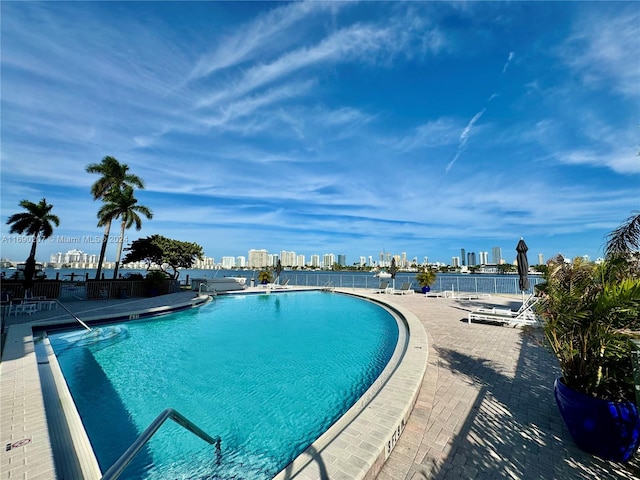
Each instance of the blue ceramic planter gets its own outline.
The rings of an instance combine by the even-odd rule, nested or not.
[[[557,378],[554,384],[554,395],[561,415],[576,445],[584,451],[608,460],[623,462],[628,460],[634,455],[640,444],[640,419],[637,406],[632,402],[614,402],[592,397],[571,389],[564,384],[561,378]]]

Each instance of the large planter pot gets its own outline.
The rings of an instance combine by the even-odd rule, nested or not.
[[[632,402],[615,402],[592,397],[567,387],[559,377],[554,384],[554,395],[561,415],[576,445],[583,450],[604,459],[623,462],[628,460],[634,455],[640,444],[640,418],[637,406]]]

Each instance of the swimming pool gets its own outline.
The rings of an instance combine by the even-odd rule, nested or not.
[[[316,439],[360,397],[380,373],[393,353],[398,337],[398,327],[393,316],[379,306],[350,297],[319,292],[224,297],[202,308],[157,319],[126,323],[120,334],[103,342],[69,342],[69,332],[51,334],[50,339],[103,471],[109,467],[163,409],[174,407],[211,435],[222,437],[222,456],[218,465],[213,462],[212,447],[177,425],[166,423],[126,471],[124,478],[271,478]]]

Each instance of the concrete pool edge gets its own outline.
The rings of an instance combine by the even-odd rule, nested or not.
[[[385,305],[401,318],[409,330],[408,338],[400,363],[394,367],[390,378],[383,380],[383,389],[372,394],[370,399],[357,401],[365,403],[364,409],[356,414],[354,420],[349,420],[346,427],[340,423],[341,419],[304,453],[275,478],[334,478],[367,479],[376,477],[398,440],[415,404],[426,369],[427,359],[427,337],[423,326],[414,314],[383,297],[345,289],[335,289],[339,293],[359,297]],[[193,299],[172,306],[127,310],[127,314],[122,313],[109,315],[105,313],[93,316],[81,315],[89,323],[119,320],[132,320],[169,313],[193,306]],[[52,326],[76,326],[76,322],[67,315],[66,319],[50,319],[12,327],[22,327],[28,331],[31,347],[25,347],[23,357],[31,349],[29,358],[36,359],[32,332],[45,330]],[[38,445],[49,447],[42,459],[50,458],[53,464],[53,451],[48,431],[49,419],[44,416],[45,409],[44,405],[36,413],[44,419],[45,438]],[[69,478],[98,478],[86,473],[82,476],[74,476]],[[38,376],[36,386],[40,395],[42,379]],[[24,465],[30,464],[30,474],[35,463],[24,460]],[[31,370],[37,371],[43,367],[34,364]],[[56,478],[56,471],[43,478]],[[32,406],[27,401],[24,405],[33,411]],[[65,419],[71,422],[75,412]],[[35,430],[31,424],[24,431]],[[17,338],[25,337],[25,344],[27,335],[20,333]],[[304,455],[310,452],[311,456],[305,460]],[[327,473],[323,477],[321,465]],[[82,448],[76,445],[75,450],[79,452]],[[3,368],[6,352],[6,348],[3,354]],[[314,465],[318,473],[313,474]],[[91,461],[86,457],[81,461]]]
[[[387,367],[381,376],[386,378],[379,379],[352,408],[291,463],[275,476],[273,480],[345,478],[357,480],[375,478],[390,455],[405,427],[418,398],[419,391],[426,371],[428,351],[427,335],[422,324],[413,313],[381,297],[345,289],[335,289],[337,293],[350,295],[372,301],[387,308],[407,329],[405,345],[396,364]]]
[[[78,327],[78,322],[67,313],[50,312],[50,318],[21,324],[7,325],[5,342],[0,363],[0,421],[1,441],[13,447],[3,452],[0,465],[0,471],[14,476],[27,475],[45,479],[72,478],[88,480],[99,479],[101,474],[75,405],[66,386],[66,381],[56,373],[57,360],[49,358],[47,348],[37,348],[35,339],[38,334],[52,327]],[[93,316],[82,315],[84,321],[93,324],[159,316],[201,306],[212,300],[208,295],[190,296],[187,300],[181,298],[175,303],[147,308],[129,308],[126,313],[103,313]],[[65,451],[62,458],[53,454],[58,449],[52,445],[60,440],[50,431],[55,426],[65,428],[66,435],[63,440],[71,443],[73,451]],[[66,389],[67,395],[56,396],[53,409],[46,405],[46,397],[58,391]],[[142,305],[142,302],[133,302],[129,305]],[[54,386],[52,381],[61,378],[62,382],[56,381]],[[59,469],[67,473],[66,477]]]

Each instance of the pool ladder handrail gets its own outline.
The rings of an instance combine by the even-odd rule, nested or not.
[[[176,410],[172,408],[167,408],[159,415],[153,421],[147,428],[108,470],[102,477],[101,480],[113,480],[117,479],[131,462],[135,456],[144,446],[164,423],[167,419],[171,419],[179,425],[190,431],[201,438],[208,443],[216,445],[216,457],[218,462],[220,461],[221,451],[221,437],[213,438]]]
[[[90,327],[77,316],[72,312],[64,305],[58,300],[56,298],[54,301],[59,305],[76,320],[86,329],[89,331],[92,331],[92,328]]]

